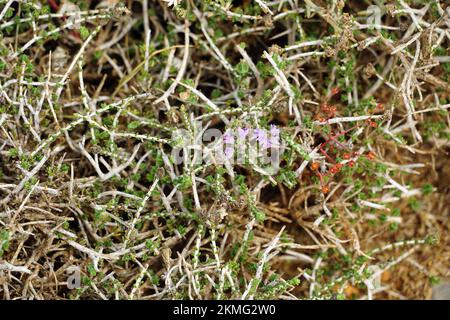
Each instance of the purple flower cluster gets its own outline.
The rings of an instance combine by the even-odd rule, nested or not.
[[[226,157],[229,158],[233,157],[234,153],[234,149],[232,145],[233,145],[235,141],[234,137],[230,131],[228,130],[223,136],[223,143],[227,145],[224,152],[225,152]]]
[[[237,136],[239,143],[239,147],[242,148],[245,146],[245,141],[247,137],[251,140],[256,140],[262,150],[274,147],[280,147],[280,131],[277,126],[272,124],[269,131],[265,129],[256,128],[252,130],[249,128],[245,128],[237,127]],[[234,153],[234,149],[235,137],[231,131],[227,129],[227,132],[223,136],[223,142],[226,146],[224,151],[227,158],[233,157]]]

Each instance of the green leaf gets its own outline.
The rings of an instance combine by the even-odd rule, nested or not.
[[[80,29],[80,36],[82,40],[85,40],[89,37],[90,33],[89,29],[83,26],[81,26]]]
[[[127,127],[129,128],[127,129],[131,129],[133,130],[139,127],[140,123],[141,122],[135,121],[133,121],[129,123]]]

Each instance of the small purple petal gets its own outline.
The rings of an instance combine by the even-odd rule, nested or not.
[[[272,124],[271,123],[270,129],[270,133],[272,137],[278,137],[280,132],[279,128],[276,125]]]
[[[260,129],[256,128],[258,129],[254,129],[254,135],[255,135],[257,140],[259,141],[257,142],[260,142],[266,139],[267,138],[267,134],[265,130],[264,129]]]
[[[231,158],[232,157],[234,153],[234,149],[232,147],[228,147],[226,148],[225,149],[225,155],[227,158]]]
[[[236,129],[238,130],[238,135],[240,140],[244,140],[248,134],[249,132],[249,128],[240,128]]]
[[[225,142],[223,143],[230,144],[234,143],[234,137],[231,133],[227,131],[223,136],[223,140]]]

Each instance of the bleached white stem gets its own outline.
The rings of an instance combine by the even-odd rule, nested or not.
[[[0,264],[0,270],[15,272],[18,272],[30,274],[32,273],[29,269],[23,266],[16,266],[9,263],[5,261],[6,262],[4,262]]]

